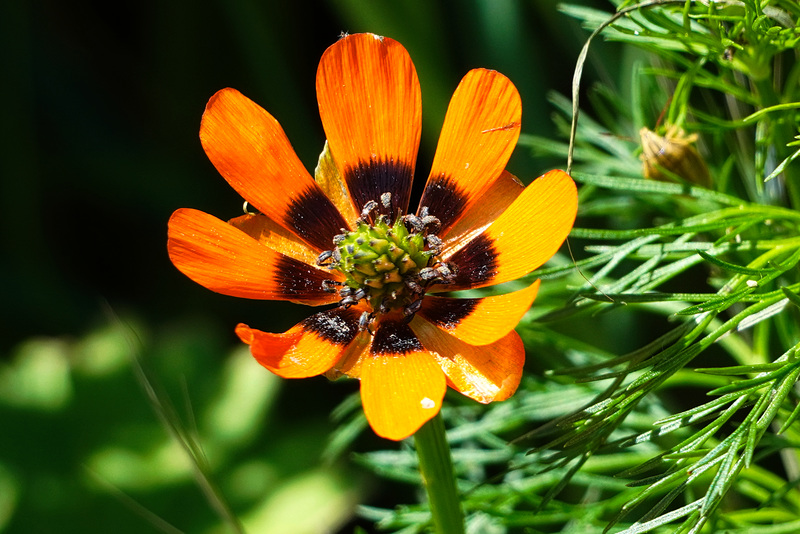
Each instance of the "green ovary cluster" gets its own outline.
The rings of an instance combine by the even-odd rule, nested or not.
[[[359,220],[356,230],[340,236],[337,240],[337,248],[333,255],[334,259],[333,268],[345,274],[345,284],[354,290],[364,290],[374,310],[399,307],[407,304],[415,297],[407,282],[418,276],[419,271],[427,266],[434,252],[425,249],[425,239],[422,234],[409,232],[402,220],[398,218],[390,227],[382,216],[373,226]]]

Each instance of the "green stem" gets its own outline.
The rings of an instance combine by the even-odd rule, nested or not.
[[[449,446],[446,439],[444,424],[440,413],[419,429],[414,436],[421,474],[427,493],[435,527],[438,534],[464,534],[464,523],[459,496],[456,486]]]

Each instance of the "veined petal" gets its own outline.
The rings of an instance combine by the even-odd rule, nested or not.
[[[168,250],[170,259],[179,270],[196,282],[213,291],[227,295],[246,298],[284,300],[312,305],[328,304],[338,301],[338,296],[323,290],[322,281],[337,278],[330,272],[278,252],[266,246],[237,228],[213,216],[197,210],[183,208],[174,212],[169,221],[168,234]]]
[[[383,193],[391,192],[391,209],[382,211],[392,217],[406,213],[421,131],[421,93],[416,71],[406,50],[397,41],[371,34],[357,34],[344,37],[326,50],[321,59],[317,74],[317,94],[322,122],[333,158],[338,166],[346,184],[356,213],[360,213],[365,203],[371,200],[377,201]]]
[[[520,382],[525,358],[524,346],[518,334],[513,330],[492,344],[481,346],[475,346],[460,340],[421,318],[415,317],[411,324],[412,329],[418,336],[425,348],[431,351],[447,377],[451,386],[463,394],[481,403],[505,400],[515,392]]]
[[[530,308],[536,296],[541,281],[537,280],[527,288],[506,294],[480,298],[458,298],[440,297],[428,295],[423,300],[422,307],[417,314],[446,332],[471,345],[487,345],[495,342],[513,330],[523,316]]]
[[[361,394],[365,415],[375,433],[387,439],[400,440],[412,435],[427,421],[439,412],[446,389],[445,375],[433,356],[424,349],[408,325],[399,320],[385,320],[379,323],[371,345],[364,355],[361,364]]]
[[[319,254],[301,239],[265,215],[261,214],[246,214],[227,221],[229,224],[239,229],[266,246],[289,257],[310,265],[315,265]],[[332,271],[333,275],[338,272]]]
[[[429,213],[439,218],[443,234],[462,217],[466,211],[480,199],[486,191],[502,173],[518,140],[521,124],[521,99],[514,85],[503,75],[495,71],[483,69],[474,69],[467,73],[458,86],[449,105],[429,177],[419,206],[428,206]]]
[[[533,181],[511,205],[484,231],[456,252],[446,250],[443,255],[445,260],[454,263],[458,268],[454,284],[446,287],[447,291],[481,287],[513,280],[529,273],[543,264],[556,253],[568,235],[574,223],[577,211],[577,189],[572,179],[564,171],[554,170]]]
[[[359,312],[353,309],[337,308],[312,315],[284,333],[277,334],[260,331],[239,323],[235,331],[242,341],[250,346],[251,353],[260,364],[275,374],[284,378],[303,378],[319,375],[333,367],[359,332]]]
[[[444,231],[437,231],[437,236],[444,241],[444,249],[453,252],[468,242],[479,234],[504,212],[523,191],[525,187],[516,177],[507,171],[503,172],[481,196],[479,202],[472,203],[466,207],[463,214],[454,225]]]
[[[208,103],[201,123],[200,138],[206,154],[220,173],[237,192],[259,210],[299,236],[318,252],[330,248],[332,239],[347,223],[311,177],[298,158],[279,123],[270,114],[236,90],[228,88],[217,92]]]
[[[319,156],[318,163],[315,169],[315,180],[328,198],[333,202],[337,209],[348,222],[357,220],[361,212],[357,212],[352,202],[342,175],[331,154],[328,142],[326,140],[323,151]]]

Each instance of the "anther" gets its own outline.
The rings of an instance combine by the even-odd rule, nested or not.
[[[340,300],[339,304],[346,310],[349,306],[357,304],[359,300],[354,297],[355,296],[348,296]]]
[[[403,308],[403,312],[407,322],[409,322],[420,309],[421,309],[423,300],[418,298],[417,300],[413,301],[407,305]]]
[[[353,290],[350,286],[345,286],[339,291],[339,295],[344,298],[352,294]]]
[[[441,252],[443,244],[442,240],[433,234],[428,234],[425,239],[427,244],[429,248],[429,252],[434,256],[438,256]]]
[[[323,280],[321,285],[323,290],[330,293],[336,293],[338,289],[336,289],[344,284],[338,281],[330,280]]]
[[[416,232],[423,232],[425,225],[422,219],[412,214],[407,215],[403,216],[403,221],[411,225]]]
[[[414,294],[423,294],[425,290],[414,278],[410,277],[404,279],[404,283],[407,288]]]
[[[374,210],[378,207],[378,203],[374,200],[369,200],[364,206],[361,212],[359,221],[365,221],[373,210]]]
[[[359,331],[369,330],[370,334],[374,333],[368,328],[370,324],[374,318],[374,315],[369,312],[364,311],[359,319]]]
[[[418,274],[421,280],[425,281],[429,281],[433,280],[439,276],[438,270],[431,267],[426,267],[422,269],[421,268]]]
[[[436,270],[442,279],[447,280],[451,280],[454,274],[446,263],[441,263],[436,266]]]
[[[339,304],[343,309],[366,302],[367,311],[360,320],[360,328],[369,329],[379,315],[402,311],[409,319],[420,309],[422,298],[429,286],[449,280],[453,276],[449,265],[441,265],[440,253],[445,245],[431,230],[442,225],[438,219],[432,215],[427,207],[421,208],[418,214],[390,213],[397,207],[392,204],[394,197],[386,191],[376,199],[364,203],[359,217],[351,230],[344,229],[334,237],[334,250],[322,252],[319,263],[341,272],[345,278],[341,284],[324,283],[325,290],[335,292],[334,287],[339,287]]]
[[[422,217],[421,216],[421,221],[424,227],[433,226],[435,231],[441,226],[440,220],[436,217],[432,215],[427,215]]]
[[[448,284],[452,284],[454,281],[458,270],[455,264],[444,262],[438,262],[434,267],[439,276],[438,276],[435,283]]]
[[[360,288],[352,295],[358,300],[359,300],[367,298],[369,294],[368,293],[364,288]]]

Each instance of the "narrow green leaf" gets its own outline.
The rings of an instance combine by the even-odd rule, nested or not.
[[[746,275],[761,275],[775,270],[771,268],[754,269],[737,265],[732,263],[727,262],[700,250],[696,252],[707,261],[725,270]]]
[[[643,193],[658,193],[668,195],[687,195],[699,199],[710,200],[724,205],[737,206],[742,205],[742,200],[738,198],[699,187],[694,187],[686,185],[652,180],[637,179],[617,176],[603,176],[576,172],[571,176],[578,182],[616,190]]]
[[[748,295],[753,292],[755,288],[751,287],[745,287],[728,295],[722,296],[716,299],[710,299],[703,303],[687,307],[677,312],[677,315],[693,315],[705,312],[717,312],[725,309],[735,303],[740,301],[742,296]]]
[[[777,434],[782,434],[789,428],[793,425],[800,415],[800,403],[798,403],[793,410],[789,416],[778,431]]]
[[[673,461],[681,459],[694,459],[702,457],[708,453],[710,449],[697,449],[697,450],[682,452],[670,453],[663,456],[664,459]]]
[[[691,503],[646,523],[635,523],[630,527],[616,534],[640,534],[654,529],[675,520],[690,514],[701,507],[703,499],[699,499]]]
[[[719,230],[734,225],[739,224],[749,217],[744,215],[741,217],[717,220],[705,223],[691,223],[678,226],[670,224],[659,227],[643,228],[628,230],[594,229],[586,228],[574,228],[569,236],[588,239],[630,239],[647,235],[670,236],[688,234],[692,234],[714,230]]]
[[[581,293],[580,296],[584,298],[601,301],[610,299],[627,304],[638,303],[663,302],[704,302],[717,296],[716,294],[708,293],[674,293],[650,292],[641,294],[637,293],[609,293],[607,292],[602,295],[594,293]]]
[[[768,363],[714,368],[695,368],[694,371],[701,373],[715,375],[741,375],[759,372],[766,372],[782,368],[786,365],[786,361]]]
[[[742,440],[746,438],[742,433],[738,433],[737,439],[730,444],[721,464],[716,473],[707,491],[700,511],[701,515],[705,514],[715,507],[733,483],[735,474],[742,466],[743,462],[738,453]]]
[[[771,180],[780,175],[789,164],[790,163],[800,156],[800,149],[789,156],[779,163],[776,167],[764,180],[765,183]]]
[[[559,481],[558,483],[551,487],[549,491],[544,495],[538,509],[540,511],[547,506],[547,505],[571,480],[575,474],[582,467],[589,457],[589,453],[585,453],[574,463]]]
[[[763,385],[774,379],[774,377],[771,372],[763,375],[749,379],[738,380],[726,386],[714,389],[706,393],[709,395],[718,395],[735,392],[741,392],[747,390],[756,390]]]
[[[793,369],[769,392],[770,401],[768,406],[755,424],[758,429],[764,429],[771,424],[783,402],[794,387],[800,373],[800,368],[796,364]]]
[[[780,288],[784,295],[788,298],[790,302],[799,307],[800,307],[800,297],[798,294],[791,291],[785,287]]]

